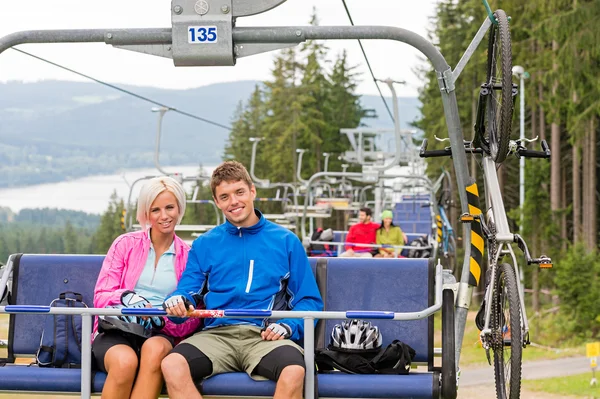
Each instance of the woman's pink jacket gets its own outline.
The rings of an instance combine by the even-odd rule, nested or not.
[[[116,238],[109,250],[103,262],[94,291],[94,307],[103,308],[107,306],[120,304],[120,298],[122,293],[127,290],[133,290],[145,266],[151,243],[147,231],[137,231],[124,234]],[[184,338],[195,332],[200,325],[201,319],[191,318],[181,324],[175,324],[166,317],[166,324],[161,333],[177,338]],[[174,238],[175,258],[175,270],[177,281],[179,281],[185,268],[190,247],[175,234]],[[97,330],[97,320],[94,326],[94,337]]]

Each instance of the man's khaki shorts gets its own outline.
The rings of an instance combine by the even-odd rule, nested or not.
[[[199,332],[181,342],[193,345],[208,357],[212,364],[213,370],[211,375],[237,371],[244,371],[255,380],[265,380],[266,378],[252,373],[262,358],[278,347],[288,345],[296,348],[303,354],[303,350],[299,345],[288,339],[273,341],[266,341],[261,338],[261,329],[253,325],[234,325],[213,328]]]

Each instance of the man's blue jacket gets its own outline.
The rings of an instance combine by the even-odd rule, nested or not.
[[[189,253],[186,268],[173,295],[183,295],[197,306],[193,296],[202,295],[206,310],[243,309],[311,311],[321,311],[324,306],[304,249],[299,239],[290,231],[265,219],[259,211],[255,211],[260,220],[255,226],[238,228],[227,221],[199,237],[195,240]],[[226,325],[253,324],[264,328],[267,319],[209,318],[205,320],[205,329]],[[303,319],[290,319],[272,320],[287,324],[292,330],[291,340],[302,341],[304,333]]]

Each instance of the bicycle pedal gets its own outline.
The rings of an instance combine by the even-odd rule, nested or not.
[[[539,264],[539,268],[545,269],[552,268],[553,266],[551,258],[548,257],[544,255],[543,254],[540,258],[536,259],[535,258],[535,263],[537,263]]]

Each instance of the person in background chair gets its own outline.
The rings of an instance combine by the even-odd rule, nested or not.
[[[393,224],[393,213],[389,210],[385,210],[381,215],[382,222],[380,227],[376,230],[376,243],[382,245],[405,245],[407,242],[407,238],[402,231],[401,228]],[[393,248],[379,248],[378,252],[374,257],[390,258],[394,258],[400,251]]]
[[[183,217],[186,205],[185,189],[175,180],[165,176],[151,179],[141,189],[138,200],[137,218],[143,230],[121,235],[114,240],[104,260],[94,291],[94,307],[160,307],[165,296],[174,291],[184,271],[190,247],[175,234],[175,227]],[[128,322],[136,320],[148,329],[146,338],[116,329],[98,332],[98,321],[94,328],[92,350],[97,368],[108,374],[102,393],[102,399],[123,398],[157,398],[164,384],[160,366],[161,362],[178,341],[192,334],[200,325],[200,319],[190,319],[181,325],[155,316],[150,319],[123,316],[117,319]]]
[[[345,252],[339,255],[339,257],[372,257],[374,250],[373,248],[366,246],[353,246],[352,244],[376,244],[376,231],[380,225],[371,221],[372,213],[371,209],[367,207],[359,209],[359,223],[356,224],[350,227],[346,240]]]

